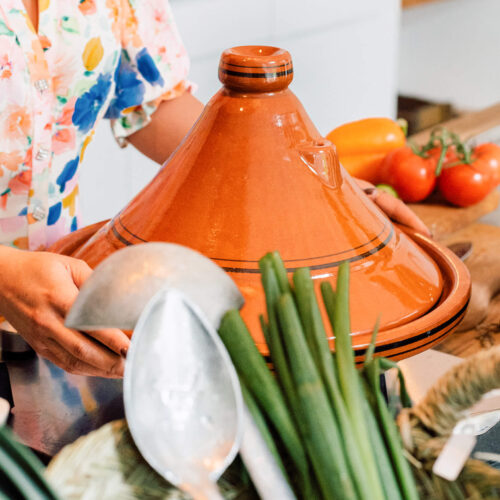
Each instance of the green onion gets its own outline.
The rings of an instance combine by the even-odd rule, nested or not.
[[[283,343],[282,335],[280,331],[276,309],[276,305],[280,295],[281,291],[290,289],[285,270],[281,260],[276,258],[273,254],[268,254],[259,261],[262,277],[262,283],[265,293],[267,311],[269,324],[263,327],[267,329],[268,345],[272,361],[277,375],[278,380],[282,388],[292,414],[292,418],[297,425],[302,420],[300,404],[298,404],[297,397]],[[304,497],[312,497],[312,486],[311,478],[303,476],[299,481]],[[281,274],[281,280],[278,280],[277,274]]]
[[[402,492],[405,499],[412,500],[418,500],[418,494],[414,478],[409,464],[404,455],[400,436],[395,423],[390,413],[380,389],[380,377],[379,358],[374,358],[365,365],[364,370],[365,376],[371,391],[372,403],[379,421],[379,427],[391,457],[392,463]]]
[[[379,358],[380,368],[384,371],[393,368],[397,369],[398,374],[400,395],[401,403],[404,408],[412,408],[412,402],[406,387],[404,376],[401,369],[397,363],[392,360],[385,358]]]
[[[323,302],[335,335],[335,353],[331,353],[313,281],[308,269],[298,269],[293,276],[293,288],[289,282],[287,270],[277,252],[266,254],[259,262],[267,309],[267,319],[261,315],[259,319],[277,375],[275,379],[254,343],[238,311],[230,311],[223,317],[219,333],[229,352],[240,378],[245,401],[272,454],[281,468],[298,473],[295,485],[304,499],[417,500],[418,495],[410,464],[406,459],[397,427],[385,402],[380,387],[380,369],[398,368],[392,361],[374,357],[378,323],[375,327],[371,343],[366,352],[362,378],[356,368],[351,338],[349,311],[349,263],[339,266],[336,293],[328,281],[321,284]],[[402,405],[410,405],[402,373],[398,370]],[[446,494],[451,498],[459,498],[461,493],[459,487],[447,488]],[[276,434],[281,442],[276,445],[273,439]],[[438,480],[436,486],[444,486]]]
[[[278,252],[274,252],[269,254],[269,258],[272,263],[276,276],[278,280],[281,292],[282,293],[290,292],[291,291],[287,273],[285,266],[281,257]]]
[[[275,306],[280,295],[280,285],[278,281],[273,263],[271,254],[268,254],[259,261],[262,276],[262,283],[265,293],[266,303],[268,315],[267,335],[268,339],[268,345],[272,361],[276,371],[278,379],[282,387],[289,404],[297,417],[296,393],[290,373],[279,329],[278,320],[275,310]]]
[[[354,484],[361,498],[371,498],[371,491],[369,485],[365,478],[362,463],[362,457],[360,453],[353,434],[353,427],[341,394],[327,337],[314,289],[314,285],[308,268],[296,270],[293,277],[294,287],[297,304],[307,341],[323,380],[324,385],[328,395],[331,406],[336,416],[343,441],[343,447]]]
[[[16,497],[28,500],[40,500],[46,498],[38,489],[36,485],[32,483],[29,477],[25,473],[19,463],[3,449],[0,449],[0,462],[3,470],[8,476],[10,482],[16,491]]]
[[[304,436],[311,461],[323,495],[327,499],[336,499],[340,498],[355,499],[356,495],[344,457],[342,443],[339,431],[318,371],[309,352],[297,311],[291,294],[287,293],[280,297],[278,304],[278,314],[284,337],[284,343],[288,356],[291,370],[301,408],[302,424],[305,429]]]
[[[373,450],[377,459],[377,465],[386,497],[389,499],[402,499],[399,487],[386,446],[383,439],[376,419],[368,400],[373,400],[370,388],[364,378],[361,378],[361,383],[365,390],[366,398],[364,398],[365,414]],[[379,328],[380,318],[377,318],[370,344],[366,351],[364,366],[372,361],[375,351],[376,340]],[[378,389],[380,392],[380,385]]]
[[[403,498],[400,492],[399,484],[398,484],[386,446],[380,432],[377,421],[368,400],[364,399],[365,416],[372,447],[377,458],[376,462],[386,499],[391,500],[398,500]]]
[[[270,333],[268,324],[267,324],[263,315],[259,315],[259,322],[267,345],[269,346],[270,340]]]
[[[43,466],[29,450],[17,442],[9,429],[5,427],[0,427],[0,466],[3,473],[17,493],[16,497],[28,500],[55,500],[58,498],[42,476]]]
[[[378,473],[375,456],[372,448],[366,423],[364,417],[364,409],[363,400],[364,396],[355,364],[354,353],[352,346],[350,335],[349,282],[349,263],[344,263],[339,266],[337,280],[336,301],[332,303],[333,294],[330,283],[324,281],[321,286],[325,305],[335,334],[335,346],[337,365],[337,369],[341,392],[353,425],[354,435],[360,452],[362,456],[366,478],[371,490],[371,498],[384,500],[384,493]]]
[[[276,381],[270,372],[263,358],[259,352],[245,324],[237,310],[231,310],[223,316],[219,330],[219,334],[227,349],[241,379],[264,411],[280,437],[293,463],[301,476],[302,483],[307,485],[310,479],[308,461],[301,442],[287,408],[286,403]]]

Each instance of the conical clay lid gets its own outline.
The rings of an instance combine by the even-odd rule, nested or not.
[[[298,267],[309,266],[318,284],[322,279],[335,280],[339,263],[346,261],[351,262],[351,304],[353,334],[369,332],[380,315],[382,330],[408,322],[424,314],[438,302],[443,287],[440,271],[432,259],[418,246],[390,222],[364,194],[339,164],[334,146],[320,135],[297,98],[288,88],[293,76],[292,60],[288,52],[278,48],[253,46],[229,49],[222,54],[218,75],[224,86],[210,101],[196,124],[153,181],[116,217],[75,254],[94,265],[121,246],[149,241],[175,242],[195,249],[211,258],[228,272],[240,288],[247,302],[242,311],[261,350],[267,352],[257,316],[265,310],[257,260],[269,251],[279,250],[290,273]]]

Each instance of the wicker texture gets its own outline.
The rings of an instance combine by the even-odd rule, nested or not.
[[[160,500],[186,500],[192,498],[168,483],[155,472],[144,460],[135,446],[124,419],[107,424],[67,446],[52,460],[46,471],[47,478],[64,500]],[[218,482],[224,498],[231,500],[257,498],[241,464],[235,462]]]
[[[417,407],[401,411],[398,418],[402,438],[418,482],[420,497],[427,499],[454,500],[465,499],[500,499],[500,472],[484,463],[470,458],[456,482],[450,483],[432,474],[432,466],[456,424],[483,395],[493,389],[500,387],[500,345],[487,351],[482,351],[453,368],[436,384]],[[46,472],[49,480],[64,500],[127,500],[131,499],[152,500],[162,499],[181,500],[191,498],[166,482],[154,472],[144,460],[136,448],[124,420],[110,423],[67,446],[53,459]],[[219,485],[225,498],[242,500],[258,498],[241,463],[238,458],[220,480]]]
[[[421,491],[422,498],[485,499],[500,497],[500,472],[484,463],[474,459],[468,460],[456,483],[449,483],[431,474],[433,464],[452,432],[456,424],[467,415],[467,411],[487,393],[500,387],[500,346],[480,352],[454,367],[441,378],[429,391],[425,397],[415,408],[403,410],[397,418],[405,448],[413,457],[414,468]]]

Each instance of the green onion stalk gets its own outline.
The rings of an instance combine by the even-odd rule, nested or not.
[[[343,448],[353,481],[360,498],[371,498],[372,492],[361,465],[363,461],[354,436],[353,425],[349,417],[346,406],[341,394],[327,337],[314,289],[314,285],[308,268],[296,270],[293,277],[295,295],[307,341],[312,354],[319,369],[328,395],[330,404],[336,416],[343,442]]]
[[[306,493],[311,491],[310,482],[310,472],[308,460],[281,391],[276,380],[272,375],[257,348],[245,324],[237,310],[231,310],[223,316],[219,330],[219,334],[229,353],[241,380],[272,423],[276,432],[279,436],[292,462],[299,474]]]
[[[385,498],[381,481],[377,470],[376,459],[371,443],[368,430],[364,416],[364,395],[356,367],[350,335],[349,278],[349,263],[344,263],[339,266],[335,298],[331,292],[333,291],[329,282],[323,282],[321,288],[325,305],[335,336],[335,346],[337,365],[337,373],[343,397],[353,425],[354,434],[362,460],[363,465],[366,475],[366,480],[370,486],[372,499],[384,500]]]
[[[301,408],[302,423],[306,430],[304,434],[312,463],[324,498],[333,500],[338,498],[353,499],[357,497],[355,491],[344,456],[341,436],[319,373],[309,352],[296,307],[291,294],[287,293],[280,297],[277,307],[291,370]]]

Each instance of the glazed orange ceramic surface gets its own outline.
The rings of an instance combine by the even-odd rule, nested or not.
[[[239,286],[246,300],[242,313],[261,351],[268,352],[258,322],[258,315],[265,311],[258,261],[267,251],[280,251],[289,272],[299,267],[309,266],[316,281],[335,280],[339,263],[347,261],[351,263],[351,308],[354,342],[362,348],[379,315],[381,320],[381,332],[389,331],[421,318],[442,300],[444,284],[441,267],[431,254],[393,225],[364,194],[339,164],[334,146],[320,135],[297,98],[287,87],[294,76],[290,53],[281,49],[257,46],[231,48],[222,54],[218,75],[224,86],[210,101],[196,124],[150,184],[110,222],[103,225],[82,247],[70,253],[94,266],[119,247],[150,241],[168,241],[188,246],[210,257],[227,271]],[[76,232],[55,248],[75,248],[66,240],[74,238],[84,241]]]
[[[407,323],[379,332],[375,351],[385,357],[400,360],[419,353],[434,346],[450,335],[463,318],[467,309],[471,287],[471,280],[468,270],[464,264],[452,251],[417,233],[407,230],[413,240],[430,255],[439,267],[443,277],[443,290],[438,304],[425,314]],[[359,334],[352,339],[357,362],[362,362],[367,348],[371,340],[371,334]],[[330,341],[333,350],[334,342]]]

